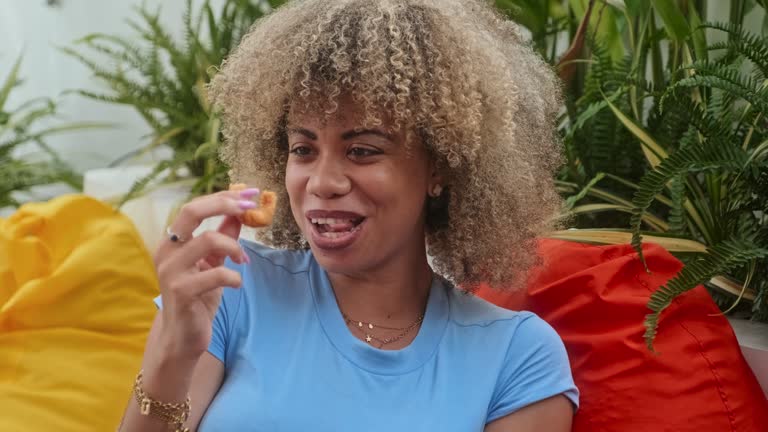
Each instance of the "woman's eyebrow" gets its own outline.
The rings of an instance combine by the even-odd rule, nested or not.
[[[377,129],[355,129],[343,133],[341,136],[342,140],[349,140],[364,135],[372,135],[381,137],[391,142],[394,142],[394,138],[392,135]],[[317,134],[307,129],[300,127],[287,127],[287,134],[300,134],[312,140],[317,140],[318,138]]]
[[[307,129],[299,127],[290,127],[286,130],[288,134],[300,134],[312,140],[317,140],[317,135],[313,132]]]
[[[355,138],[362,135],[373,135],[381,137],[391,142],[395,142],[393,136],[382,131],[377,129],[363,129],[361,130],[353,130],[345,132],[341,135],[342,140],[347,140]]]

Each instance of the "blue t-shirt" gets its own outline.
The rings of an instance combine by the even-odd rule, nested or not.
[[[326,274],[309,251],[274,250],[252,242],[241,241],[252,263],[239,265],[227,260],[227,266],[242,273],[241,289],[226,288],[214,323],[209,352],[225,364],[225,378],[198,428],[203,432],[225,431],[314,432],[404,431],[481,432],[487,423],[546,398],[562,393],[578,408],[578,391],[574,384],[563,343],[555,331],[534,313],[509,311],[454,288],[438,277],[433,281],[422,326],[412,343],[402,350],[379,350],[355,338],[345,324]]]

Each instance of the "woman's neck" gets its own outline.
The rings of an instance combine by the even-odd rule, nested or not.
[[[367,271],[360,275],[333,273],[328,274],[340,308],[350,319],[386,325],[408,325],[424,313],[432,279],[432,272],[428,264],[425,247],[413,248],[411,253],[399,253],[372,271]]]

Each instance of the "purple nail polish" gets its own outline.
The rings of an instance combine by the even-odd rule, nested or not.
[[[246,200],[239,200],[238,203],[239,208],[244,210],[253,209],[257,207],[257,205],[255,202]]]
[[[257,188],[251,188],[240,191],[240,196],[243,198],[251,198],[259,194],[260,190]]]

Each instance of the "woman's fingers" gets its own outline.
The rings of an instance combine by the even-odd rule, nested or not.
[[[195,199],[184,205],[180,211],[173,225],[173,232],[185,238],[189,238],[202,221],[210,217],[223,215],[226,216],[240,216],[247,210],[256,208],[257,204],[250,199],[259,193],[258,189],[247,189],[239,192],[231,191],[225,191]]]
[[[225,216],[225,217],[220,224],[217,230],[219,232],[234,239],[238,239],[242,228],[242,224],[238,218],[234,216]]]
[[[212,267],[220,266],[224,257],[230,257],[235,263],[242,263],[246,260],[245,255],[238,241],[226,235],[216,231],[207,231],[202,234],[194,238],[174,253],[159,266],[158,273],[162,276],[170,272],[187,273],[191,269],[196,268],[199,261],[204,260]]]
[[[239,238],[242,227],[240,220],[233,216],[226,216],[219,226],[217,231],[223,235],[237,240]],[[211,255],[205,259],[207,264],[212,267],[216,267],[223,264],[226,256],[218,255]],[[248,257],[244,253],[243,258],[248,262]]]
[[[205,271],[215,267],[208,263],[209,262],[205,259],[201,259],[197,261],[196,266],[199,271]]]
[[[239,288],[242,282],[240,274],[234,270],[224,267],[216,267],[200,272],[186,275],[178,278],[171,284],[167,288],[170,294],[177,299],[190,299],[198,297],[210,291],[223,287],[228,287]]]
[[[194,199],[182,207],[176,219],[169,230],[178,237],[176,243],[167,237],[158,248],[155,259],[158,264],[171,252],[177,249],[181,243],[191,241],[192,235],[202,221],[210,217],[224,215],[225,219],[222,225],[226,224],[226,234],[234,238],[239,237],[239,226],[235,235],[234,221],[246,211],[256,207],[256,203],[250,200],[259,193],[258,189],[253,188],[240,191],[224,191]]]

